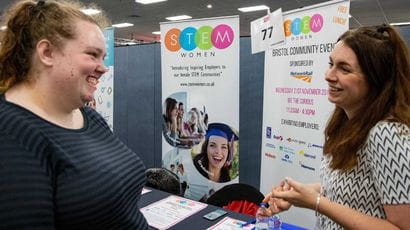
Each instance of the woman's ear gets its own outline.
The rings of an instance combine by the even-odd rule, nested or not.
[[[37,41],[36,49],[36,53],[39,61],[45,65],[46,66],[51,66],[54,64],[55,60],[54,61],[55,55],[56,47],[52,45],[50,41],[46,39],[43,39],[38,42]]]

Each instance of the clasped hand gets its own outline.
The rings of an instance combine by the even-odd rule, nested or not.
[[[266,195],[263,201],[269,204],[269,207],[263,215],[271,216],[280,212],[288,210],[292,205],[298,207],[313,209],[315,209],[316,198],[319,192],[320,185],[316,184],[304,184],[296,181],[290,178],[286,178],[286,183],[284,179],[280,183],[278,187],[272,186],[272,191]]]

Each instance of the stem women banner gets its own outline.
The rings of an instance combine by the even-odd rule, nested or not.
[[[214,192],[225,185],[239,180],[239,41],[239,16],[193,20],[161,24],[161,34],[162,38],[161,49],[163,121],[162,162],[164,168],[168,168],[179,176],[185,196],[192,199],[205,199]]]
[[[276,185],[287,176],[306,183],[312,183],[319,182],[319,170],[324,140],[324,129],[329,116],[334,107],[327,99],[328,87],[324,78],[325,72],[328,68],[329,56],[339,36],[348,29],[349,1],[340,0],[327,2],[298,10],[284,13],[283,18],[287,44],[265,52],[264,104],[261,167],[261,191],[265,193],[269,192],[272,185]],[[304,209],[293,208],[282,214],[284,221],[312,229],[315,221],[313,213]]]

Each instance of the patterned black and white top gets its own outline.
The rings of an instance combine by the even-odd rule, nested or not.
[[[369,215],[384,219],[386,219],[386,215],[383,208],[383,204],[410,204],[410,128],[403,124],[395,122],[390,122],[382,121],[372,128],[365,144],[357,154],[358,160],[357,166],[348,172],[343,172],[339,170],[332,170],[328,167],[330,163],[330,157],[324,157],[321,168],[321,180],[322,186],[321,191],[323,195],[332,201],[342,204]],[[323,215],[319,215],[318,221],[321,229],[344,229],[327,217]]]

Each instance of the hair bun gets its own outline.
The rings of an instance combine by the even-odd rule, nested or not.
[[[377,28],[377,32],[383,34],[385,33],[383,32],[388,32],[388,28],[389,28],[391,27],[386,24],[382,24],[382,25],[375,27]]]
[[[38,1],[36,6],[39,7],[40,7],[44,6],[45,2],[44,0],[39,0],[41,1]]]

